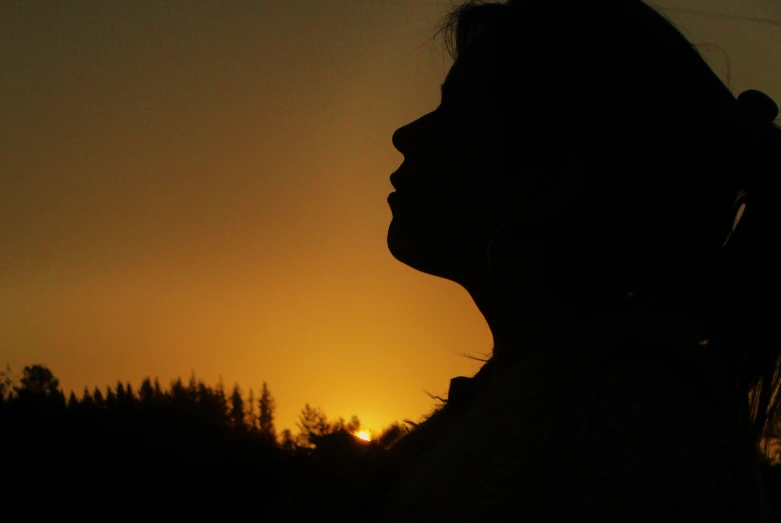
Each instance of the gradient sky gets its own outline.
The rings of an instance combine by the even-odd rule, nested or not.
[[[265,379],[278,402],[277,427],[292,429],[305,402],[320,407],[331,417],[356,415],[375,431],[395,420],[420,417],[435,405],[423,390],[443,395],[452,376],[475,373],[479,364],[458,354],[486,355],[491,349],[490,332],[465,291],[451,282],[418,273],[394,260],[386,249],[388,176],[402,160],[389,141],[394,129],[435,107],[449,60],[430,36],[450,1],[428,0],[79,1],[0,0],[0,360],[19,372],[24,365],[45,363],[68,391],[158,376],[163,384],[192,373],[214,385],[221,375],[226,386],[258,389]],[[781,103],[781,26],[733,17],[781,18],[781,5],[775,0],[668,0],[661,5],[733,16],[729,17],[674,11],[668,13],[695,43],[720,45],[700,49],[735,92],[758,87]]]

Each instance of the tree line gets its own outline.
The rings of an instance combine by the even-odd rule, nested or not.
[[[61,516],[69,512],[103,518],[107,510],[160,515],[167,512],[180,518],[189,513],[194,517],[206,514],[246,516],[248,510],[260,521],[277,521],[293,485],[311,471],[311,453],[328,442],[338,445],[342,434],[356,434],[362,428],[359,418],[329,420],[323,411],[306,403],[300,413],[295,434],[289,429],[278,431],[275,422],[276,403],[267,383],[263,382],[256,398],[252,388],[246,397],[237,383],[227,392],[221,381],[213,387],[192,375],[186,382],[179,378],[163,388],[157,379],[146,378],[136,391],[129,382],[65,395],[53,373],[44,364],[25,367],[17,380],[8,369],[0,374],[0,448],[5,449],[1,462],[0,491],[9,502],[33,503],[35,514],[47,509]],[[781,522],[781,467],[764,463],[763,472],[768,499]],[[408,430],[406,424],[394,423],[381,432],[370,445],[386,449]],[[316,470],[318,475],[343,474],[343,466],[336,462]],[[339,515],[323,513],[324,519],[339,519]]]
[[[92,498],[108,503],[126,503],[127,485],[144,485],[145,494],[134,506],[192,508],[194,500],[204,510],[218,509],[225,514],[224,497],[253,499],[253,513],[262,519],[273,520],[281,502],[309,456],[325,436],[336,433],[356,434],[362,428],[358,418],[329,420],[322,410],[307,404],[301,409],[297,434],[286,428],[278,432],[275,423],[276,404],[268,385],[264,381],[256,398],[252,388],[246,397],[237,383],[227,392],[222,382],[212,387],[193,374],[186,382],[179,378],[164,387],[155,379],[145,378],[137,391],[128,383],[119,382],[113,387],[85,389],[78,395],[73,391],[66,397],[55,375],[44,364],[24,367],[20,379],[15,379],[9,368],[0,373],[0,443],[7,451],[2,463],[5,470],[19,478],[30,474],[33,481],[44,471],[51,480],[55,474],[85,478]],[[373,444],[386,446],[406,431],[404,424],[395,423],[383,431]],[[47,496],[62,495],[76,485],[61,482],[48,484]],[[172,475],[186,481],[186,487],[171,490]],[[30,483],[19,481],[19,496],[31,494],[22,487]]]

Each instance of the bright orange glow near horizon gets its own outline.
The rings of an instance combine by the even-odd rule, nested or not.
[[[161,2],[139,0],[132,2],[3,2],[0,6],[0,292],[0,363],[19,373],[24,365],[46,364],[67,392],[128,382],[137,388],[145,377],[159,377],[162,386],[194,374],[214,386],[221,377],[227,390],[237,382],[246,396],[266,382],[277,403],[276,427],[294,430],[300,408],[309,402],[332,418],[356,416],[373,434],[395,421],[420,418],[436,404],[424,391],[445,394],[451,376],[474,374],[480,365],[460,354],[486,355],[492,346],[488,328],[464,290],[453,283],[416,272],[393,259],[384,243],[391,214],[384,199],[392,189],[388,177],[403,159],[390,143],[393,130],[435,108],[449,63],[438,41],[429,45],[436,24],[451,4],[448,0]],[[729,54],[733,92],[757,87],[781,102],[777,28],[671,12],[693,41],[720,44]],[[724,0],[701,1],[710,11],[740,9]],[[723,55],[713,52],[714,68],[723,71]]]

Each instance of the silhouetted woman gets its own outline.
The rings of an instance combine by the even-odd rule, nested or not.
[[[389,249],[398,260],[420,271],[457,282],[469,292],[490,326],[494,340],[493,355],[474,378],[454,378],[447,403],[388,450],[389,470],[373,508],[362,508],[364,521],[760,522],[769,517],[760,476],[759,446],[779,401],[778,277],[776,175],[781,131],[773,123],[778,111],[772,100],[754,90],[736,98],[671,22],[639,0],[585,1],[510,1],[506,3],[464,4],[449,17],[443,31],[455,60],[443,85],[440,107],[394,132],[393,143],[405,159],[391,178]]]

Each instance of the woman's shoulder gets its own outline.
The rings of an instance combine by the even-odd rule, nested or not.
[[[576,518],[577,514],[590,513],[595,521],[659,521],[664,520],[761,521],[762,508],[761,479],[757,462],[735,395],[719,372],[716,362],[706,347],[645,340],[630,341],[604,352],[581,382],[570,416],[570,434],[561,442],[559,459],[552,472],[560,483],[554,506],[561,520]]]
[[[703,355],[649,340],[626,340],[620,343],[592,344],[566,361],[557,361],[555,355],[533,362],[521,361],[493,379],[491,384],[448,429],[392,498],[387,517],[416,514],[426,518],[447,517],[449,521],[531,519],[629,521],[705,518],[715,521],[761,521],[750,516],[757,513],[759,485],[749,445],[728,394],[718,398],[719,380],[711,375]]]

